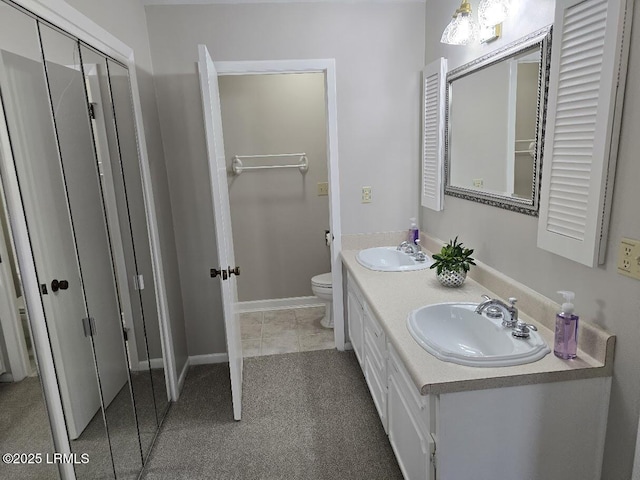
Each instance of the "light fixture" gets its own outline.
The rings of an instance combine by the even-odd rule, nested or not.
[[[454,45],[466,45],[475,42],[478,36],[479,28],[478,24],[471,16],[472,10],[468,0],[463,0],[460,6],[455,12],[451,21],[447,26],[444,31],[441,38],[442,43]]]
[[[479,43],[488,43],[493,41],[501,37],[502,33],[502,24],[498,24],[491,26],[485,25],[481,25],[479,32]]]
[[[482,0],[479,5],[478,10],[478,17],[480,25],[484,27],[492,27],[501,23],[507,18],[509,12],[510,0]]]

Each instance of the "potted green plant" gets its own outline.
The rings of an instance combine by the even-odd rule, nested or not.
[[[458,236],[454,240],[450,240],[449,243],[443,246],[440,253],[432,255],[434,262],[429,268],[436,269],[438,279],[442,285],[449,287],[458,287],[462,285],[470,268],[471,265],[476,265],[471,255],[474,251],[473,249],[465,248],[462,242],[458,243]]]

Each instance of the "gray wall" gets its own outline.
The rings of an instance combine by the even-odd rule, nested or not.
[[[329,196],[317,196],[317,182],[327,182],[328,176],[326,144],[326,127],[324,75],[320,73],[304,74],[221,76],[219,82],[226,158],[229,170],[234,155],[292,153],[303,152],[307,154],[309,169],[304,175],[296,169],[248,171],[238,176],[231,173],[228,178],[233,236],[236,264],[241,266],[243,274],[238,277],[238,299],[244,301],[308,296],[313,295],[310,280],[312,276],[331,271],[330,252],[324,241],[324,233],[329,227]],[[242,160],[246,166],[297,163],[299,157]]]
[[[617,336],[614,370],[602,479],[629,479],[631,474],[638,421],[638,408],[640,349],[640,307],[639,282],[616,273],[617,245],[621,237],[640,238],[640,223],[638,219],[640,192],[636,185],[640,174],[640,165],[637,154],[640,149],[640,137],[636,134],[640,120],[640,96],[637,88],[640,78],[640,10],[636,7],[633,20],[636,24],[632,32],[630,60],[619,150],[607,257],[605,265],[591,269],[537,248],[537,218],[519,214],[447,196],[444,211],[438,213],[422,208],[421,224],[429,233],[443,240],[459,235],[467,245],[476,249],[477,258],[548,297],[558,299],[557,290],[568,289],[576,291],[576,310],[583,320],[596,324]],[[503,44],[553,21],[554,0],[514,2],[516,13],[503,27],[506,37],[488,47],[450,47],[439,44],[439,37],[451,14],[453,6],[444,2],[428,0],[427,9],[426,62],[441,56],[448,57],[450,66],[454,67]],[[496,227],[501,227],[509,235],[495,235]],[[477,7],[478,1],[471,1],[473,8]],[[567,402],[577,401],[568,397]]]
[[[420,128],[420,72],[423,66],[425,5],[419,2],[367,3],[318,3],[166,6],[147,6],[146,11],[173,207],[190,355],[225,351],[217,281],[208,279],[208,269],[216,265],[215,247],[201,104],[196,68],[198,43],[206,43],[214,61],[336,58],[339,142],[343,233],[386,231],[408,228],[408,218],[417,213]],[[373,186],[373,204],[360,204],[360,188],[365,185]]]
[[[165,277],[169,306],[169,310],[176,362],[178,375],[187,360],[187,347],[182,298],[180,294],[180,275],[176,254],[173,225],[173,217],[159,123],[145,15],[141,2],[128,0],[113,0],[106,2],[99,0],[67,0],[69,4],[133,49],[137,67],[136,71],[138,80],[149,160],[154,191]]]

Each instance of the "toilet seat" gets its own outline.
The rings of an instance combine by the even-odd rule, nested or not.
[[[332,276],[330,271],[329,273],[320,274],[311,278],[311,287],[315,296],[322,300],[325,305],[325,314],[320,322],[323,327],[328,328],[333,328],[332,303]]]
[[[328,273],[322,274],[314,276],[311,280],[312,286],[327,288],[331,288],[332,284],[332,276],[330,272]]]

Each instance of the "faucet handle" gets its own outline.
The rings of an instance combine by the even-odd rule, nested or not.
[[[517,303],[517,298],[515,297],[509,297],[508,299],[509,303],[513,306],[515,306],[516,301]]]
[[[536,331],[538,330],[536,326],[531,324],[529,324],[519,319],[512,333],[513,337],[525,339],[530,337],[530,331]]]
[[[484,294],[480,296],[486,300],[491,300],[491,297],[488,295]]]

